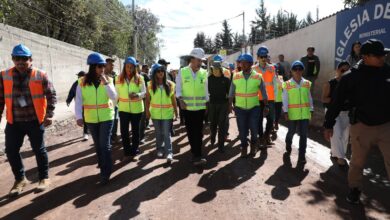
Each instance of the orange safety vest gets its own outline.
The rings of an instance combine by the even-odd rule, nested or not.
[[[267,64],[265,72],[263,73],[261,68],[257,65],[254,67],[253,68],[256,72],[261,74],[262,75],[266,90],[269,102],[270,101],[274,101],[275,99],[275,93],[274,89],[273,80],[275,76],[275,68],[272,66]],[[261,93],[259,90],[258,95],[259,100],[263,100],[263,98]]]
[[[39,122],[42,123],[46,115],[47,105],[47,101],[44,94],[43,81],[43,77],[46,73],[39,69],[33,68],[31,74],[29,81],[29,85],[31,96],[36,114]],[[13,116],[12,107],[13,101],[12,97],[13,91],[13,71],[15,70],[15,66],[11,68],[3,71],[1,73],[3,79],[4,95],[5,102],[6,108],[6,117],[8,123],[13,124]]]

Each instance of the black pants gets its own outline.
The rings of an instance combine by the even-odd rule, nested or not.
[[[143,140],[145,136],[146,122],[146,115],[145,111],[144,111],[141,116],[140,123],[140,137],[139,135],[140,140]]]
[[[184,113],[183,108],[182,110],[180,106],[179,102],[180,103],[179,99],[176,99],[176,102],[177,100],[179,110],[180,124],[184,124],[185,119],[184,118]]]
[[[212,142],[215,142],[217,131],[217,127],[218,129],[218,146],[221,147],[223,146],[225,137],[227,132],[226,129],[226,121],[227,117],[226,117],[228,110],[228,103],[223,103],[225,104],[209,104],[208,116],[209,118],[211,134],[211,138]]]
[[[120,126],[122,142],[124,150],[124,154],[127,156],[134,155],[138,153],[139,152],[140,132],[140,122],[142,115],[142,113],[135,114],[124,112],[119,112],[120,122]],[[132,140],[132,145],[130,145],[130,142],[129,125],[131,122]]]
[[[271,133],[273,127],[275,112],[275,106],[273,101],[269,101],[268,103],[269,107],[269,112],[267,116],[266,117],[267,121],[265,131],[266,132],[264,133],[263,128],[263,123],[264,111],[265,105],[263,101],[260,101],[260,110],[259,127],[258,134],[259,132],[259,136],[261,139],[265,133],[267,136],[268,135]]]
[[[278,124],[279,124],[279,121],[282,114],[282,109],[283,103],[281,102],[275,102],[275,123]]]
[[[190,143],[191,151],[194,157],[201,157],[202,155],[202,149],[201,149],[203,141],[203,124],[205,112],[205,110],[191,111],[187,110],[183,110],[185,121],[185,126],[187,131],[187,135]]]
[[[12,171],[16,180],[21,180],[25,176],[25,172],[20,153],[20,149],[23,144],[24,137],[27,135],[29,138],[33,151],[35,155],[38,167],[39,177],[40,180],[48,178],[48,172],[49,166],[48,161],[48,157],[44,142],[44,133],[45,129],[44,126],[37,121],[32,121],[28,122],[15,122],[12,124],[7,123],[5,130],[5,149],[8,160],[11,166]]]
[[[117,136],[118,119],[118,108],[119,107],[115,106],[115,111],[113,123],[112,133],[111,138],[113,138]]]

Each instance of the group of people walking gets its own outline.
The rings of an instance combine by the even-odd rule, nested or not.
[[[275,65],[269,62],[270,51],[266,46],[262,46],[257,50],[256,59],[250,53],[243,53],[227,68],[222,67],[223,59],[219,54],[212,58],[210,75],[202,66],[206,57],[202,48],[194,48],[189,55],[189,65],[181,68],[176,75],[168,74],[166,61],[153,64],[149,75],[147,65],[141,66],[134,57],[127,57],[120,73],[116,74],[113,70],[115,60],[111,58],[106,59],[99,53],[91,53],[87,58],[88,72],[78,72],[78,79],[73,85],[67,100],[68,105],[75,98],[75,112],[77,126],[84,127],[83,136],[84,140],[88,140],[88,133],[92,137],[96,151],[102,184],[108,184],[112,171],[111,147],[116,138],[116,127],[119,122],[124,158],[129,161],[140,153],[140,146],[148,120],[152,120],[156,142],[156,155],[160,158],[165,157],[169,164],[174,160],[171,137],[174,133],[173,122],[182,114],[191,151],[193,165],[200,166],[208,162],[203,150],[204,121],[206,114],[210,123],[210,142],[212,147],[217,146],[219,152],[225,153],[225,142],[229,141],[229,114],[235,112],[241,150],[241,157],[255,156],[259,150],[265,150],[276,140],[280,118],[285,118],[288,130],[285,140],[286,153],[291,154],[294,133],[299,132],[298,164],[306,164],[306,154],[308,127],[314,108],[311,93],[314,82],[319,72],[319,59],[314,54],[314,47],[308,47],[308,56],[295,61],[281,72],[280,65]],[[361,45],[360,53],[361,59],[350,71],[351,64],[346,61],[339,64],[336,71],[336,77],[324,85],[322,100],[326,108],[325,138],[331,140],[332,154],[340,165],[346,165],[345,154],[350,133],[352,144],[352,158],[349,179],[351,191],[347,198],[351,202],[355,203],[359,200],[363,166],[371,143],[378,144],[385,158],[386,167],[390,176],[389,138],[390,108],[388,102],[378,100],[377,89],[385,96],[390,94],[390,67],[384,63],[385,50],[381,41],[371,40]],[[19,152],[24,136],[28,136],[37,159],[40,180],[38,190],[45,190],[49,185],[47,152],[43,141],[45,127],[51,124],[56,102],[56,93],[45,72],[32,66],[32,52],[23,45],[16,45],[12,52],[12,59],[15,66],[0,72],[0,113],[6,105],[7,122],[6,131],[6,153],[15,177],[15,183],[9,195],[18,195],[26,184],[23,166]],[[373,86],[372,90],[365,90],[365,85],[369,87]],[[264,129],[263,122],[264,117],[267,121]],[[347,130],[352,123],[351,132]]]

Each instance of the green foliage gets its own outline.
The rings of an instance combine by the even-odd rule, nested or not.
[[[133,17],[131,11],[131,7],[126,7],[118,0],[1,0],[0,9],[0,19],[3,23],[53,38],[111,56],[115,55],[122,58],[130,54],[133,50],[131,42],[134,33],[133,28]],[[140,38],[138,48],[142,60],[154,60],[158,53],[158,40],[156,35],[160,30],[158,23],[158,19],[148,10],[137,8],[136,13],[137,20],[136,21]]]
[[[371,0],[344,0],[344,4],[346,8],[347,7],[349,8],[365,4],[367,2]]]

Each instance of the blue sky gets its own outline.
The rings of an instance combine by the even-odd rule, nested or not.
[[[178,27],[199,25],[212,23],[233,17],[245,11],[245,24],[246,34],[248,34],[250,29],[250,21],[255,19],[255,9],[259,7],[260,0],[166,0],[135,0],[135,4],[143,8],[147,8],[160,19],[160,24],[166,26],[158,36],[162,43],[160,56],[171,62],[170,68],[179,68],[179,56],[189,54],[193,46],[193,40],[198,32],[203,32],[207,35],[213,38],[217,32],[220,32],[222,28],[221,24],[200,28],[180,30],[168,28],[169,26]],[[275,15],[279,9],[282,9],[297,14],[299,19],[306,17],[307,12],[310,11],[315,19],[317,5],[319,8],[319,17],[321,18],[343,9],[343,0],[265,0],[265,5],[271,15]],[[242,16],[228,21],[233,32],[237,32],[242,33]],[[132,0],[121,0],[124,5],[131,4]]]

